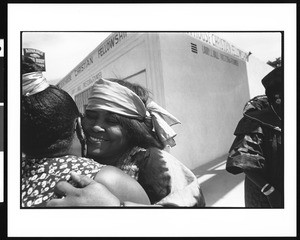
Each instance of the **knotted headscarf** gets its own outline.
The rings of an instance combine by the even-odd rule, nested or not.
[[[31,72],[22,75],[22,95],[25,96],[29,96],[35,94],[44,90],[48,87],[50,86],[46,79],[41,72]]]
[[[145,105],[139,96],[128,88],[117,83],[103,79],[100,79],[94,83],[91,93],[90,97],[88,99],[88,104],[86,110],[104,110],[112,112],[127,117],[143,121],[147,118],[151,118],[153,125],[154,130],[158,137],[164,144],[166,147],[168,145],[172,147],[176,144],[173,138],[177,135],[175,132],[170,126],[181,122],[167,111],[154,102],[151,101]]]

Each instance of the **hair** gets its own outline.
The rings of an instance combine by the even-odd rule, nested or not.
[[[75,131],[75,121],[80,114],[75,102],[69,94],[56,86],[50,85],[48,88],[38,93],[28,96],[22,96],[21,125],[21,138],[22,152],[31,157],[49,157],[58,154],[67,152],[71,145]],[[22,74],[29,72],[36,71],[35,64],[23,58],[22,67]]]
[[[152,129],[153,127],[151,119],[144,119],[143,121],[127,117],[114,113],[115,116],[120,125],[125,129],[125,136],[129,141],[132,147],[137,146],[144,148],[155,147],[163,149],[163,144],[157,137],[155,133]],[[140,85],[136,84],[120,79],[106,79],[115,82],[119,84],[128,88],[139,96],[145,105],[150,97],[150,91]]]

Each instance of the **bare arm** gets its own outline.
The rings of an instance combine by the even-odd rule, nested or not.
[[[119,169],[115,167],[111,166],[106,166],[97,174],[94,180],[97,182],[101,183],[107,187],[110,192],[123,202],[128,201],[136,203],[145,204],[150,204],[150,201],[146,193],[139,183],[131,177]]]
[[[97,182],[86,176],[71,173],[72,179],[82,188],[77,188],[73,186],[69,183],[65,181],[60,182],[56,185],[55,189],[58,194],[66,197],[59,199],[53,199],[47,203],[47,207],[62,207],[85,206],[121,206],[121,202],[125,202],[125,206],[152,206],[147,203],[143,203],[138,199],[140,203],[136,203],[122,199],[121,201],[113,194],[110,191],[106,186],[101,183]],[[147,202],[148,196],[146,200],[142,198],[142,200]],[[114,191],[118,191],[118,189],[114,189]],[[122,191],[120,194],[123,195]],[[118,182],[116,179],[116,183]],[[109,173],[109,171],[106,172]]]

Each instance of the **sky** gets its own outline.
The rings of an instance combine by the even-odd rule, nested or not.
[[[46,73],[44,71],[44,75],[53,85],[59,81],[64,77],[78,64],[102,42],[111,32],[47,32],[42,33],[34,32],[27,32],[22,34],[22,48],[34,48],[39,50],[45,52]]]
[[[23,48],[34,48],[39,50],[45,52],[46,70],[44,74],[50,83],[55,84],[63,78],[104,40],[112,32],[25,32],[22,36]],[[247,52],[251,51],[254,56],[264,62],[270,60],[272,61],[281,56],[281,35],[277,32],[226,32],[215,32],[215,34],[232,44],[241,50]]]

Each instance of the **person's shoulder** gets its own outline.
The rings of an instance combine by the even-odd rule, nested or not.
[[[261,126],[278,130],[279,129],[280,129],[281,124],[281,120],[276,116],[268,100],[267,96],[263,95],[260,95],[248,101],[243,111],[244,119],[242,119],[241,123],[243,123],[243,127],[250,126],[256,128],[259,126]]]
[[[147,151],[148,151],[150,156],[152,157],[166,159],[176,159],[173,155],[166,151],[165,150],[154,147],[150,147],[152,148],[148,148]]]
[[[123,178],[124,174],[123,171],[119,169],[118,168],[113,166],[105,165],[101,170],[97,175],[99,176],[97,177],[101,176],[101,178],[106,178],[103,176],[117,177],[118,175],[118,177],[122,176]]]
[[[148,155],[148,165],[153,167],[158,166],[166,166],[171,164],[172,165],[182,165],[182,164],[175,156],[168,152],[164,150],[157,148],[153,147],[147,149]]]
[[[263,125],[263,121],[261,121],[261,119],[266,113],[270,112],[270,107],[268,99],[266,95],[258,95],[248,101],[247,102],[244,107],[243,112],[243,116],[238,123],[234,133],[235,135],[244,134],[254,133],[254,132],[258,133],[260,132],[259,128]]]
[[[190,169],[186,166],[173,155],[167,151],[157,148],[150,148],[146,150],[150,151],[150,157],[145,168],[144,169],[144,173],[149,179],[153,178],[153,179],[157,178],[157,181],[161,181],[163,182],[167,179],[172,179],[172,181],[176,181],[179,185],[185,183],[191,182],[195,180],[195,176]]]
[[[83,166],[89,166],[100,167],[98,168],[105,166],[97,162],[90,158],[82,157],[74,155],[67,155],[57,158],[57,162],[58,161],[62,162],[65,161],[69,163],[75,164],[79,164]]]
[[[128,182],[132,182],[135,180],[128,175],[118,168],[113,166],[106,165],[102,167],[102,168],[96,175],[94,179],[96,181],[108,186],[118,185],[124,183],[125,181]]]
[[[266,95],[258,95],[248,101],[247,102],[244,107],[243,112],[243,114],[248,113],[255,111],[262,111],[266,109],[269,109],[269,103],[268,99]]]

